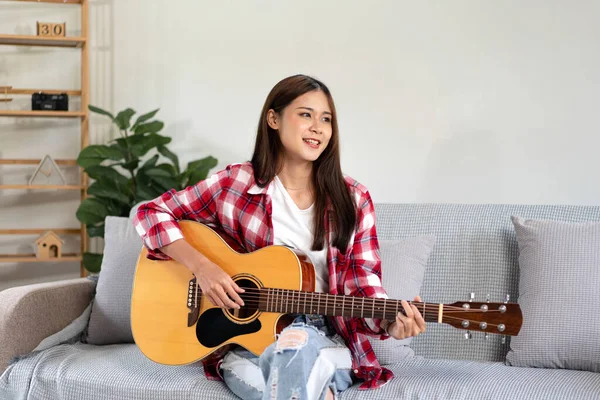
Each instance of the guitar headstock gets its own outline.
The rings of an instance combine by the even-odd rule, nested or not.
[[[441,322],[451,325],[458,329],[461,329],[513,336],[518,335],[522,325],[522,313],[519,304],[515,303],[474,302],[470,301],[458,302],[450,304],[444,304],[442,313]]]

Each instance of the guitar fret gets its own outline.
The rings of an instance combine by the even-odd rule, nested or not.
[[[401,302],[397,301],[396,302],[396,313],[394,317],[394,321],[395,320],[398,314],[398,310],[399,304]]]
[[[307,292],[302,292],[302,293],[304,296],[304,298],[302,302],[303,304],[303,314],[306,314],[306,304],[307,298],[306,300]]]
[[[361,318],[365,317],[364,316],[364,297],[362,297],[361,315]]]
[[[372,303],[372,317],[370,318],[374,318],[375,304],[375,300],[373,299],[371,299]]]
[[[309,310],[311,314],[314,313],[313,309],[314,293],[315,292],[311,292],[311,299],[310,310]]]
[[[333,309],[332,314],[336,315],[336,304],[337,296],[333,296]]]
[[[267,312],[271,311],[269,309],[269,297],[270,291],[271,290],[267,289],[267,296],[266,300],[265,311]]]
[[[354,297],[352,297],[352,304],[351,313],[351,317],[355,316],[354,315]]]
[[[320,300],[321,296],[319,293],[317,296],[317,314],[321,314],[320,305]]]
[[[329,315],[327,308],[327,304],[329,295],[327,294],[325,294],[325,313],[323,314],[328,315]]]
[[[345,296],[342,296],[342,304],[341,315],[344,316],[345,312],[345,306],[344,308],[345,300]]]
[[[383,313],[383,314],[382,318],[385,319],[386,319],[386,300],[388,299],[384,298]]]

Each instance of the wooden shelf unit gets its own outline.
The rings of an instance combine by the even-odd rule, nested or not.
[[[49,118],[67,118],[78,119],[80,124],[80,150],[89,145],[89,113],[88,109],[90,81],[89,76],[89,0],[1,0],[26,3],[52,3],[57,5],[78,5],[81,9],[81,35],[76,37],[69,36],[63,37],[47,37],[26,35],[0,34],[0,45],[23,46],[38,46],[52,48],[70,48],[79,50],[81,54],[81,90],[41,89],[18,89],[10,87],[0,87],[0,93],[6,100],[8,95],[29,95],[39,92],[54,94],[66,93],[70,96],[81,96],[81,111],[45,111],[0,109],[0,117]],[[81,224],[81,229],[69,229],[65,228],[51,229],[59,234],[76,234],[81,236],[81,246],[79,254],[64,254],[61,258],[49,260],[39,259],[33,254],[20,254],[0,255],[0,263],[7,262],[48,262],[75,261],[80,263],[80,276],[88,275],[82,264],[82,254],[87,251],[88,245],[87,231],[85,225]],[[82,202],[87,196],[88,177],[81,169],[79,185],[46,185],[6,184],[0,185],[0,190],[79,190]],[[49,229],[0,229],[0,235],[42,234]],[[32,158],[30,159],[0,159],[0,165],[38,165],[42,159]],[[76,160],[55,160],[57,165],[68,166],[77,166]]]

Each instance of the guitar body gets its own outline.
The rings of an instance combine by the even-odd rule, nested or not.
[[[216,307],[206,298],[202,297],[194,275],[183,265],[173,260],[165,261],[155,261],[147,258],[147,250],[143,247],[138,261],[132,293],[131,314],[131,323],[134,340],[142,352],[150,359],[161,364],[176,365],[188,364],[203,359],[215,351],[230,344],[239,344],[258,356],[275,340],[275,335],[291,322],[290,318],[283,318],[285,314],[259,311],[257,302],[245,301],[247,305],[240,310],[226,310]],[[315,275],[313,266],[307,257],[283,246],[271,246],[246,254],[236,251],[232,248],[234,243],[203,224],[193,221],[180,221],[179,224],[188,243],[225,271],[240,287],[257,288],[267,287],[315,292]]]

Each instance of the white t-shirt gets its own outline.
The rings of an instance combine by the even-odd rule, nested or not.
[[[295,203],[279,179],[276,175],[273,184],[273,190],[271,194],[272,200],[272,220],[275,245],[283,245],[300,250],[308,256],[315,267],[316,279],[316,292],[328,293],[329,285],[329,277],[327,263],[327,248],[325,245],[322,251],[312,251],[313,233],[314,204],[302,211]]]

